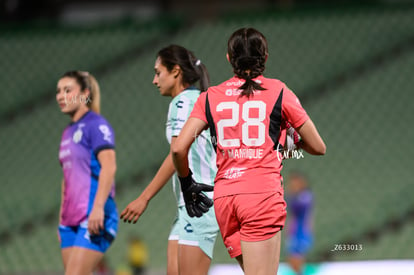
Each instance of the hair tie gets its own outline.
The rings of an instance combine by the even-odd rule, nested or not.
[[[195,66],[199,66],[201,63],[202,62],[198,59],[195,63]]]

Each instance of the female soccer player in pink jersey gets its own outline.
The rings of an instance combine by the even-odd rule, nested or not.
[[[60,214],[59,235],[63,262],[66,274],[90,275],[116,236],[118,225],[118,216],[114,198],[114,181],[116,165],[114,133],[112,127],[100,114],[100,93],[97,81],[90,73],[78,71],[72,71],[64,74],[58,82],[56,99],[60,107],[61,112],[70,116],[71,122],[64,130],[60,145],[59,158],[63,170],[62,195]]]
[[[152,180],[139,197],[130,203],[121,213],[121,218],[125,221],[136,222],[145,210],[149,202],[168,181],[172,178],[173,187],[177,202],[178,212],[168,239],[167,258],[167,275],[207,275],[213,254],[214,245],[218,231],[218,227],[213,207],[212,209],[204,208],[207,212],[201,217],[194,217],[194,215],[201,216],[201,212],[194,212],[189,215],[186,211],[185,196],[181,191],[179,182],[176,175],[170,152],[168,152],[167,156]],[[169,45],[158,52],[154,67],[155,73],[153,84],[157,86],[161,94],[172,98],[168,112],[166,132],[167,139],[172,146],[187,120],[200,93],[199,89],[194,86],[198,81],[202,92],[208,88],[209,81],[207,70],[202,62],[196,58],[192,52],[178,45]],[[193,143],[188,153],[190,161],[190,165],[194,178],[206,184],[206,188],[212,191],[217,170],[215,163],[216,158],[209,131],[204,131],[197,142]],[[204,199],[212,204],[212,192],[204,195]]]
[[[267,78],[262,75],[268,55],[267,42],[263,34],[253,28],[242,28],[233,33],[228,42],[228,52],[227,57],[233,68],[235,76],[219,85],[209,88],[207,92],[200,95],[188,120],[172,148],[173,160],[178,174],[182,181],[189,182],[193,189],[198,185],[197,180],[192,179],[188,167],[187,152],[197,134],[208,127],[216,143],[218,172],[215,179],[214,196],[214,208],[224,242],[231,257],[236,257],[245,273],[259,275],[263,274],[272,275],[276,274],[280,255],[280,231],[284,226],[286,215],[286,204],[283,197],[281,153],[276,149],[283,148],[286,138],[286,122],[293,126],[302,138],[301,147],[310,154],[325,155],[325,145],[312,121],[304,110],[295,94],[280,80]],[[193,191],[193,205],[203,204],[197,197],[198,193]]]

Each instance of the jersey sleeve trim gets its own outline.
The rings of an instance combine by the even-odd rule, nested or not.
[[[98,147],[94,150],[94,154],[97,156],[100,151],[107,149],[115,149],[115,146],[110,144],[105,144],[107,145],[103,145]]]
[[[205,107],[207,122],[209,126],[211,139],[213,141],[212,144],[214,148],[215,151],[217,151],[217,143],[215,142],[217,139],[217,135],[214,121],[212,117],[212,112],[211,114],[210,106],[208,98],[208,94],[207,93],[206,98]]]
[[[298,119],[290,124],[295,128],[297,128],[303,125],[309,118],[310,117],[306,114],[304,115],[299,119]]]

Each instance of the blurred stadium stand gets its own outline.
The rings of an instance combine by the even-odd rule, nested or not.
[[[414,131],[410,126],[414,117],[414,97],[410,89],[414,86],[414,78],[410,75],[414,67],[414,4],[393,5],[376,5],[280,9],[250,12],[232,12],[222,17],[190,24],[185,18],[167,16],[146,21],[126,20],[89,26],[65,26],[21,25],[1,26],[0,47],[0,82],[2,86],[0,105],[0,167],[3,181],[0,187],[0,274],[23,272],[53,272],[62,270],[56,230],[60,196],[61,171],[57,160],[61,132],[69,120],[59,112],[54,99],[56,82],[63,72],[75,69],[88,70],[97,76],[102,92],[102,111],[114,127],[116,134],[118,170],[117,177],[117,202],[120,211],[147,185],[168,150],[164,129],[169,99],[161,97],[152,83],[154,58],[158,49],[171,43],[178,43],[193,50],[209,70],[214,85],[233,75],[225,57],[227,39],[234,30],[243,26],[252,26],[263,32],[268,39],[270,55],[265,75],[283,80],[301,99],[304,106],[318,127],[328,147],[327,156],[321,157],[305,156],[304,160],[285,160],[285,175],[292,169],[300,169],[308,175],[316,198],[314,227],[316,238],[310,261],[341,260],[403,259],[414,256],[413,229],[413,215],[414,209],[411,158],[414,154]],[[163,269],[166,262],[166,241],[175,213],[174,199],[169,185],[151,203],[137,225],[121,224],[118,238],[107,254],[110,265],[114,270],[125,263],[129,236],[138,235],[148,244],[151,269]],[[232,263],[219,237],[213,263]],[[340,243],[363,244],[363,251],[337,253],[331,250]],[[172,4],[159,1],[162,8]]]

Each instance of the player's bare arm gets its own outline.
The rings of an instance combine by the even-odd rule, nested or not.
[[[309,119],[303,123],[300,127],[296,128],[296,130],[302,138],[302,143],[301,141],[300,147],[310,154],[317,155],[324,155],[326,151],[326,146],[324,142],[320,136],[314,124],[311,119]]]
[[[59,224],[61,224],[62,208],[63,206],[64,196],[65,182],[63,178],[62,177],[61,188],[61,201],[59,213]]]
[[[115,178],[116,168],[116,159],[115,150],[111,149],[107,149],[99,152],[97,157],[101,166],[101,170],[99,176],[99,181],[98,188],[94,202],[93,207],[91,211],[88,223],[88,229],[91,234],[99,234],[99,231],[104,228],[104,206],[107,199],[112,188],[113,183]]]
[[[168,181],[174,174],[175,170],[172,159],[171,153],[169,153],[165,159],[154,177],[138,198],[128,204],[122,212],[120,218],[124,220],[124,222],[131,222],[136,223],[145,210],[150,200],[165,186]],[[172,141],[177,138],[173,136]]]
[[[176,140],[171,143],[171,149],[173,161],[176,168],[178,176],[182,177],[186,177],[189,173],[188,160],[188,152],[191,145],[199,134],[204,130],[207,125],[203,120],[196,118],[190,117],[184,126],[182,130]]]

